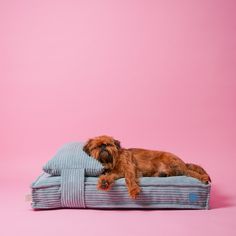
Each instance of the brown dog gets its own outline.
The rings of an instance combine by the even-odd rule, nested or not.
[[[140,192],[139,181],[139,177],[144,176],[148,177],[153,176],[163,177],[172,176],[179,176],[184,175],[196,178],[206,184],[211,181],[209,176],[203,168],[194,164],[186,164],[179,158],[172,153],[161,151],[154,151],[135,148],[127,149],[121,148],[119,141],[107,136],[101,136],[88,140],[84,147],[84,151],[89,155],[101,162],[106,172],[105,174],[100,176],[98,182],[97,186],[99,190],[109,190],[116,179],[124,177],[125,179],[129,194],[131,198],[135,199]]]

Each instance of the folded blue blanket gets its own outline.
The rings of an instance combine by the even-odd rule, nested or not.
[[[83,143],[74,142],[65,145],[58,151],[54,157],[45,164],[43,168],[44,172],[32,183],[32,207],[35,209],[73,208],[148,208],[152,209],[161,208],[188,209],[209,209],[209,203],[210,192],[211,184],[205,185],[198,180],[193,178],[184,176],[166,177],[144,177],[140,178],[141,193],[136,200],[129,198],[124,178],[118,179],[109,191],[106,192],[97,190],[97,186],[98,176],[102,173],[103,169],[101,164],[93,158],[87,155],[83,150]]]

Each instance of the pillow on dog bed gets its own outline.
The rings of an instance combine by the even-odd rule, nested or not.
[[[59,149],[55,156],[44,165],[43,170],[47,173],[51,175],[57,176],[61,175],[61,171],[64,169],[85,169],[85,175],[88,176],[99,176],[103,171],[103,166],[98,161],[91,157],[86,154],[83,150],[83,148],[84,144],[79,142],[72,142],[74,143],[69,143],[64,145],[63,147]]]

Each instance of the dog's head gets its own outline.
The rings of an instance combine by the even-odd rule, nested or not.
[[[83,149],[86,153],[96,159],[100,162],[101,162],[105,169],[113,169],[116,163],[116,160],[118,156],[119,152],[120,148],[121,150],[120,142],[109,136],[101,136],[93,138],[88,140]]]

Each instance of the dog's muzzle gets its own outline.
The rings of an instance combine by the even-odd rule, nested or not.
[[[113,159],[109,152],[106,150],[106,146],[107,145],[103,144],[102,143],[101,148],[99,155],[98,161],[100,161],[102,163],[109,163],[113,161]]]
[[[105,151],[106,150],[106,146],[107,145],[103,144],[101,146],[101,151]]]

